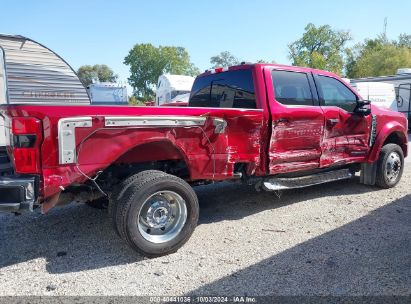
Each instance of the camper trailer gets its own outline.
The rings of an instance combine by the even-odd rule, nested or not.
[[[70,65],[54,52],[43,45],[29,38],[17,35],[8,35],[0,34],[0,104],[46,104],[50,103],[57,104],[64,104],[89,105],[90,101],[87,91]],[[0,115],[0,176],[11,167],[5,150],[6,140],[4,122]]]
[[[105,82],[95,83],[90,84],[87,88],[92,104],[111,105],[128,105],[128,99],[127,90],[126,86],[123,86],[115,83]]]
[[[405,114],[410,122],[411,116],[411,96],[410,92],[411,88],[411,68],[401,68],[397,70],[396,75],[383,76],[373,77],[360,78],[356,79],[351,79],[351,84],[357,83],[371,82],[386,83],[394,85],[394,88],[396,93],[397,105],[398,111]]]
[[[357,83],[350,83],[351,87],[352,87],[366,100],[370,100],[374,104],[383,108],[390,109],[394,111],[398,111],[397,104],[396,94],[394,85],[390,83],[376,82],[361,82]]]
[[[155,105],[158,106],[169,102],[177,96],[183,94],[190,93],[193,83],[195,78],[190,76],[180,75],[161,75],[158,80],[156,95]]]

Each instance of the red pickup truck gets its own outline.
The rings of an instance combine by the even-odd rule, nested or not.
[[[188,240],[196,226],[199,213],[198,200],[192,186],[205,183],[233,180],[240,180],[270,191],[303,187],[352,177],[359,171],[361,183],[387,188],[395,186],[401,177],[407,152],[407,121],[404,115],[377,107],[364,100],[338,76],[328,72],[306,68],[265,64],[242,64],[233,67],[208,71],[198,76],[193,85],[188,107],[146,107],[38,105],[5,105],[0,108],[5,120],[9,153],[14,167],[14,174],[0,178],[0,211],[16,212],[41,207],[44,213],[55,205],[75,201],[83,202],[109,197],[108,207],[115,231],[134,249],[148,256],[157,256],[174,252]]]

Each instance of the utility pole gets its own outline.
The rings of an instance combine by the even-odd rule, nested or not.
[[[384,18],[383,32],[383,36],[384,42],[387,42],[387,17]]]

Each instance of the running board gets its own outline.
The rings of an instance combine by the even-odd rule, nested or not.
[[[354,176],[353,175],[348,168],[338,170],[310,175],[300,177],[290,178],[270,178],[266,179],[263,183],[263,188],[268,191],[281,190],[297,188],[301,188],[325,183],[339,180],[348,179]]]

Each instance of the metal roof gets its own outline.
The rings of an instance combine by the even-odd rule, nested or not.
[[[37,42],[24,36],[0,34],[0,47],[4,50],[5,56],[8,98],[8,103],[53,103],[90,104],[90,100],[86,90],[73,69],[67,62],[54,52],[48,48]]]
[[[380,76],[372,77],[368,77],[352,79],[349,81],[354,82],[378,82],[397,81],[403,81],[410,82],[411,80],[411,74],[398,74],[396,75]]]

